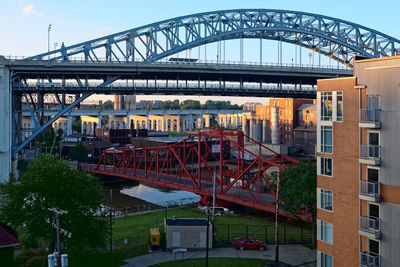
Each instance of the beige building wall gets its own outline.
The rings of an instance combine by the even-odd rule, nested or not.
[[[166,226],[166,234],[167,248],[173,248],[172,243],[172,238],[173,232],[180,232],[180,248],[206,248],[206,243],[204,243],[204,246],[201,246],[200,241],[200,233],[206,236],[207,226]],[[209,248],[212,249],[212,227],[210,224],[209,229]]]

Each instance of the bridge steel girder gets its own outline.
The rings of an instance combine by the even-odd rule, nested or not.
[[[264,9],[238,9],[207,12],[173,18],[124,31],[92,40],[69,46],[62,45],[60,49],[30,57],[28,60],[41,60],[45,59],[66,61],[75,56],[81,55],[87,61],[97,62],[102,57],[109,61],[128,62],[136,60],[134,55],[138,55],[140,61],[156,61],[176,53],[198,46],[218,41],[242,38],[260,38],[272,40],[277,40],[294,44],[316,51],[348,66],[352,66],[353,55],[370,58],[395,55],[400,49],[400,40],[370,28],[344,20],[322,15],[297,11]]]
[[[115,176],[165,187],[192,192],[209,198],[213,197],[213,177],[216,176],[216,198],[226,201],[270,212],[275,212],[276,195],[273,183],[269,176],[272,171],[280,171],[289,166],[296,165],[298,161],[275,152],[245,135],[241,132],[214,129],[200,132],[177,143],[166,146],[135,148],[121,148],[105,150],[97,164],[80,163],[79,168],[91,174]],[[310,213],[304,212],[298,217],[307,221],[311,220]],[[284,216],[291,215],[280,208],[279,213]]]
[[[24,140],[24,141],[19,144],[14,144],[16,145],[12,147],[12,151],[11,156],[13,157],[27,145],[38,135],[42,132],[54,122],[63,115],[73,108],[78,105],[85,99],[90,96],[94,93],[93,91],[89,91],[84,93],[72,103],[66,106],[62,109],[59,112],[46,122],[38,127],[35,127],[35,128],[31,135]],[[108,79],[98,86],[99,87],[104,87],[118,79],[118,77],[109,77]],[[15,128],[14,130],[14,134],[12,135],[16,135],[15,131],[17,130]],[[17,111],[13,111],[14,114]]]

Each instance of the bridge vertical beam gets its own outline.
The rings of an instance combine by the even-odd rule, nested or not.
[[[12,132],[12,95],[10,83],[10,75],[9,68],[4,65],[0,65],[0,121],[4,124],[0,128],[0,172],[1,174],[0,179],[0,183],[6,183],[12,170],[11,167],[11,162],[12,154],[11,150]]]

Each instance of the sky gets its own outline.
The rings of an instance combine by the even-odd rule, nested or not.
[[[64,42],[66,46],[110,34],[140,26],[165,19],[207,11],[242,8],[257,8],[293,10],[321,14],[343,19],[363,25],[400,39],[400,27],[398,27],[398,12],[400,8],[400,1],[388,0],[383,3],[369,0],[306,1],[282,0],[278,1],[258,0],[203,0],[199,1],[187,0],[149,0],[145,1],[133,0],[63,0],[0,0],[0,34],[1,38],[0,47],[0,55],[10,56],[30,56],[47,51],[47,41],[48,25],[53,24],[50,33],[51,48]],[[250,43],[244,53],[246,59],[257,59],[256,55],[252,53]],[[230,98],[236,103],[254,100],[249,98]],[[205,101],[205,97],[188,97]],[[150,99],[142,96],[137,99]],[[289,55],[286,60],[291,60]]]

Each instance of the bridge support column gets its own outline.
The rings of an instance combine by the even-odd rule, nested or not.
[[[66,134],[67,136],[72,134],[72,122],[73,118],[70,116],[68,116],[67,119],[67,129]]]
[[[2,127],[0,127],[0,183],[6,183],[9,179],[9,174],[11,173],[12,143],[12,116],[12,93],[10,85],[9,74],[9,68],[3,65],[0,65],[0,120],[2,123]]]
[[[98,121],[97,126],[98,128],[102,128],[102,116],[98,116]]]
[[[254,123],[253,118],[250,118],[249,134],[249,137],[253,139],[254,139]]]
[[[165,113],[163,116],[162,123],[162,127],[160,127],[161,129],[161,131],[166,131],[166,124]]]
[[[247,133],[247,118],[243,116],[242,119],[242,131],[245,135],[249,135]]]

